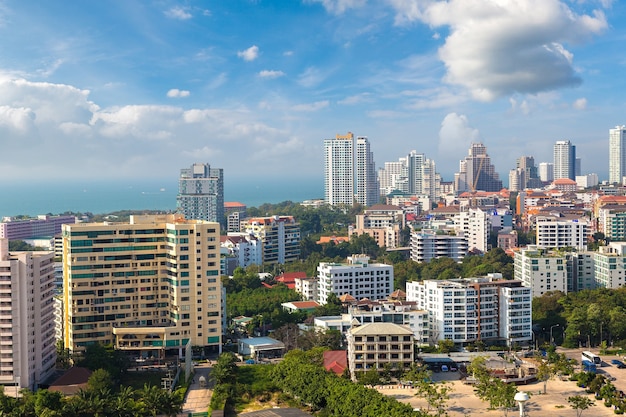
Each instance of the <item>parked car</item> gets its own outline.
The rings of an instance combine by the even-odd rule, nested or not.
[[[442,365],[441,367],[441,371],[444,372],[448,372],[449,370],[448,366],[446,365]]]
[[[626,364],[620,360],[614,359],[612,361],[611,359],[611,364],[616,366],[618,368],[623,369],[621,368],[626,368]]]

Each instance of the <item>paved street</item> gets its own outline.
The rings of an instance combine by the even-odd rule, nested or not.
[[[189,413],[195,413],[208,411],[212,393],[212,391],[209,387],[209,381],[210,367],[209,363],[203,363],[194,367],[195,373],[194,381],[190,386],[183,407],[183,413],[185,416]],[[205,376],[207,383],[207,387],[204,388],[200,386],[199,380],[200,376]]]

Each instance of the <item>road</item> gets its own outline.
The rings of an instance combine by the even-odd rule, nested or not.
[[[212,392],[209,382],[210,371],[211,367],[209,363],[202,363],[204,364],[199,364],[194,367],[195,374],[194,379],[188,390],[183,407],[183,411],[182,415],[186,416],[191,413],[207,412],[210,404]],[[207,383],[207,387],[200,387],[199,380],[200,376],[205,376]]]
[[[588,350],[599,355],[602,359],[602,366],[597,368],[597,374],[613,377],[616,379],[612,383],[617,389],[626,393],[626,368],[620,369],[611,364],[611,360],[616,359],[624,361],[624,356],[616,355],[602,355],[599,353],[599,349],[593,349],[581,348],[575,349],[557,348],[557,352],[565,354],[568,358],[576,360],[580,365],[582,351]]]

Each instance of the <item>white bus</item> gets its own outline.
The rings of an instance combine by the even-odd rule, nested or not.
[[[580,361],[588,361],[596,365],[597,366],[602,366],[602,362],[601,357],[589,351],[583,351],[582,354],[582,360]]]

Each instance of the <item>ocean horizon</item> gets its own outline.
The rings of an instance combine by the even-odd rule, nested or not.
[[[176,198],[178,191],[178,180],[160,180],[147,179],[141,180],[91,181],[32,182],[0,184],[0,217],[23,215],[34,216],[42,214],[58,214],[70,211],[74,212],[100,214],[123,210],[155,210],[172,211],[176,209]],[[234,201],[242,203],[249,207],[257,207],[265,203],[279,203],[285,201],[301,202],[310,199],[324,198],[323,180],[318,178],[286,178],[262,179],[257,177],[253,179],[225,179],[224,193],[225,201]]]

